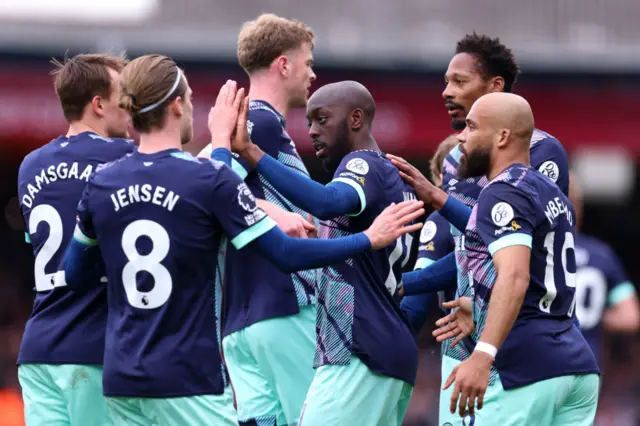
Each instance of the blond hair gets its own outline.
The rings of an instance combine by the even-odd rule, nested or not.
[[[121,75],[121,95],[119,105],[131,114],[133,125],[137,132],[148,132],[154,128],[161,128],[164,124],[166,107],[178,97],[184,97],[187,91],[187,84],[182,72],[177,65],[171,58],[156,54],[149,54],[137,58],[127,64]],[[156,106],[149,108],[166,97],[166,99]],[[173,91],[176,79],[180,80]]]
[[[59,98],[65,119],[69,122],[78,121],[82,119],[85,107],[90,103],[95,96],[100,96],[104,98],[110,98],[113,89],[111,77],[108,70],[111,69],[120,73],[125,66],[127,61],[124,55],[99,54],[79,54],[71,58],[65,58],[62,63],[54,58],[50,61],[55,66],[51,73],[54,77],[54,85],[56,94]]]
[[[285,18],[272,14],[262,14],[255,20],[245,22],[239,34],[237,53],[239,64],[250,74],[257,70],[266,68],[278,57],[288,51],[299,47],[304,43],[309,43],[313,47],[314,34],[311,28],[299,21]]]
[[[452,134],[440,143],[430,162],[430,170],[433,182],[437,186],[441,186],[442,184],[440,176],[442,174],[443,166],[443,162],[448,153],[459,143],[458,139],[456,134]]]

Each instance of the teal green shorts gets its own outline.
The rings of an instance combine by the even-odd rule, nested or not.
[[[115,426],[212,426],[237,426],[237,416],[233,404],[233,394],[230,386],[227,387],[222,395],[206,395],[171,398],[140,398],[106,397],[107,404],[111,412]]]
[[[39,364],[24,364],[19,366],[18,373],[24,404],[26,424],[30,426],[65,425],[77,426],[90,425],[100,426],[113,424],[102,390],[102,366],[63,364],[65,365]]]
[[[355,355],[348,365],[326,365],[318,368],[312,384],[309,390],[300,420],[299,426],[339,426],[370,425],[400,426],[410,400],[413,389],[412,386],[400,380],[375,374],[364,364]]]
[[[482,410],[476,410],[474,420],[467,416],[464,420],[457,414],[449,413],[450,400],[454,386],[451,386],[440,394],[440,415],[439,424],[450,426],[478,426],[493,425],[516,426],[525,425],[548,426],[591,426],[594,422],[598,401],[599,377],[596,373],[587,375],[571,375],[552,378],[511,390],[504,390],[499,378],[486,391]],[[444,355],[442,363],[442,385],[460,362]]]
[[[299,419],[304,400],[315,373],[313,366],[316,345],[315,330],[315,304],[301,307],[299,314],[292,316],[265,320],[233,333],[223,339],[223,346],[225,359],[235,394],[240,425],[253,422],[260,424],[295,425]]]

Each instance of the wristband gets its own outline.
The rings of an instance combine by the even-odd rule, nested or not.
[[[497,347],[496,349],[493,345],[483,342],[478,342],[475,347],[474,351],[481,351],[486,353],[490,355],[495,359],[497,352]]]

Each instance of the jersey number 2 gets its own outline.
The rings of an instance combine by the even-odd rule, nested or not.
[[[122,236],[122,248],[129,262],[123,267],[122,280],[128,301],[133,307],[144,309],[152,309],[160,307],[167,302],[172,291],[172,278],[167,268],[160,263],[168,256],[170,245],[170,239],[166,230],[159,223],[149,220],[137,220],[128,225],[125,229]],[[150,291],[145,292],[137,290],[137,273],[145,271],[153,277],[154,285]],[[141,255],[136,246],[137,239],[144,236],[151,240],[152,248],[148,254]]]
[[[56,287],[61,287],[66,286],[65,272],[62,270],[47,274],[44,269],[62,245],[63,237],[63,225],[61,216],[55,208],[50,205],[42,204],[35,207],[32,211],[29,218],[29,234],[32,235],[37,232],[38,225],[42,222],[47,223],[49,227],[49,235],[40,249],[35,258],[34,269],[34,274],[36,291],[41,292],[49,291]]]

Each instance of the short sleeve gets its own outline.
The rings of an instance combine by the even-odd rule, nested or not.
[[[607,268],[605,272],[608,284],[608,305],[613,306],[633,296],[636,292],[635,288],[632,282],[629,280],[621,261],[615,253],[610,247],[607,247],[607,258],[608,256]]]
[[[227,167],[211,163],[217,170],[217,174],[214,180],[213,197],[213,213],[236,249],[240,249],[267,232],[275,226],[275,222],[269,218],[265,212],[257,206],[256,199],[248,187],[237,174]]]
[[[553,181],[561,190],[566,195],[568,195],[569,181],[569,166],[568,155],[565,149],[557,139],[549,137],[538,142],[531,151],[531,164],[533,168]]]
[[[482,192],[476,208],[476,229],[492,256],[500,250],[509,246],[522,245],[532,248],[532,237],[536,219],[535,206],[529,197],[520,189],[506,183],[498,182],[487,186]],[[471,220],[473,221],[473,214]]]
[[[271,111],[264,109],[249,110],[248,116],[247,127],[251,141],[267,154],[277,159],[280,148],[282,132],[282,126],[277,116]],[[244,159],[235,154],[232,160],[232,169],[243,179],[254,170]]]
[[[350,186],[355,189],[358,194],[360,201],[360,210],[355,214],[349,216],[358,216],[366,209],[367,205],[373,205],[380,196],[380,192],[385,188],[380,184],[379,179],[377,159],[362,152],[353,152],[344,157],[334,174],[333,182],[339,182]]]
[[[77,208],[77,222],[73,237],[77,241],[88,246],[93,246],[97,245],[97,238],[93,224],[91,214],[89,207],[89,202],[90,200],[92,183],[90,179],[84,190],[83,194]]]
[[[426,220],[419,237],[418,254],[415,269],[423,269],[453,251],[453,238],[451,234],[449,222],[444,219],[438,212],[433,212]]]

